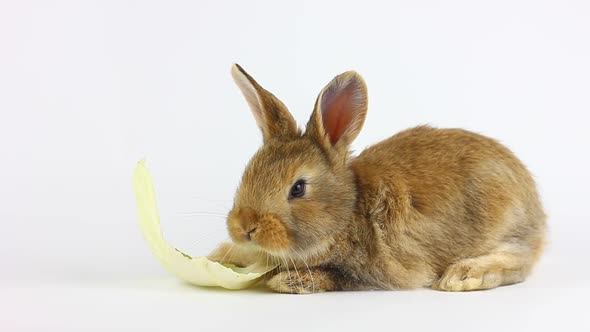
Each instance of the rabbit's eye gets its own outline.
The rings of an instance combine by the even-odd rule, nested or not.
[[[289,197],[289,199],[298,198],[302,197],[305,193],[305,186],[306,184],[304,180],[297,180],[293,185],[290,190]]]

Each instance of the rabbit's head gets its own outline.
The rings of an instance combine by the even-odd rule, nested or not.
[[[361,76],[351,70],[334,78],[320,93],[304,133],[299,130],[293,117],[282,102],[262,87],[238,65],[232,67],[232,76],[243,94],[262,132],[264,143],[248,164],[235,197],[234,205],[228,216],[227,222],[230,235],[234,243],[254,247],[271,255],[297,257],[308,257],[322,253],[329,249],[337,236],[346,230],[353,217],[357,194],[354,176],[348,167],[349,146],[361,130],[367,110],[367,93],[366,86]]]

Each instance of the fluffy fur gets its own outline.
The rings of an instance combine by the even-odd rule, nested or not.
[[[248,164],[227,221],[232,243],[222,245],[210,257],[216,260],[242,265],[271,260],[280,264],[267,280],[268,286],[277,292],[304,293],[341,290],[431,288],[448,291],[461,291],[487,289],[523,281],[541,254],[545,236],[545,218],[532,177],[523,165],[509,150],[492,139],[460,129],[439,129],[423,126],[404,131],[366,149],[357,157],[350,157],[349,146],[361,129],[367,110],[367,90],[363,80],[356,72],[347,72],[336,77],[320,92],[305,132],[301,133],[284,104],[263,88],[236,64],[231,73],[245,97],[263,134],[264,144]],[[305,196],[289,199],[289,189],[299,178],[307,182]]]

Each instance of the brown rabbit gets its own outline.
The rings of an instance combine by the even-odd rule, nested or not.
[[[221,245],[210,258],[240,265],[247,265],[259,260],[281,264],[267,280],[268,286],[277,292],[302,293],[342,290],[431,288],[448,291],[461,291],[487,289],[523,281],[541,254],[545,236],[545,217],[532,177],[524,166],[509,150],[492,139],[460,129],[439,129],[423,126],[404,131],[366,149],[358,157],[351,157],[349,147],[361,129],[367,112],[367,88],[360,74],[350,71],[336,77],[320,92],[304,134],[300,131],[284,104],[261,86],[238,65],[233,65],[232,75],[245,97],[263,134],[264,144],[248,164],[227,220],[228,228],[233,244]]]

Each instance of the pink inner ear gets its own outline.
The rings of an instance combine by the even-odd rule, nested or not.
[[[322,107],[321,105],[323,126],[330,138],[330,142],[334,145],[346,131],[351,124],[355,113],[353,100],[354,86],[355,85],[351,84],[341,90],[335,91],[337,90],[330,89],[325,92],[322,99]]]

